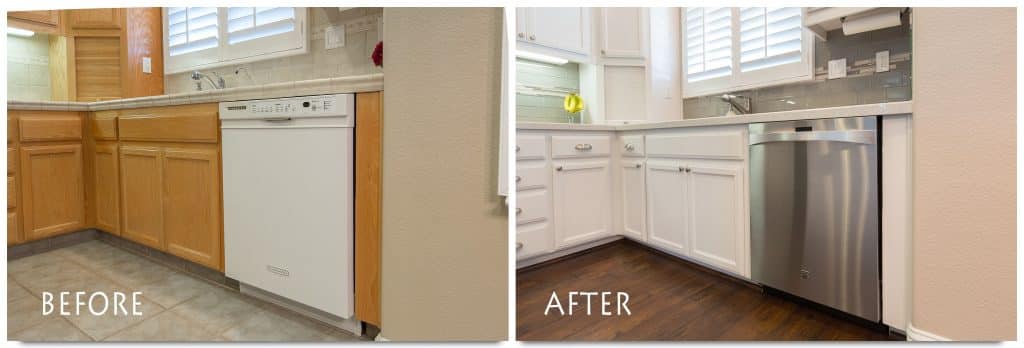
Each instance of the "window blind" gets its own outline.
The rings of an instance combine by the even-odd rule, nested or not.
[[[289,7],[230,7],[228,11],[227,31],[228,43],[232,45],[251,40],[283,34],[292,32],[296,30],[296,13],[295,8]]]
[[[798,7],[766,8],[762,7],[745,7],[739,9],[740,23],[740,70],[744,72],[772,67],[801,61],[802,37],[802,9]]]
[[[168,21],[168,47],[170,56],[174,56],[218,47],[218,18],[217,7],[175,7],[167,10]]]
[[[686,8],[686,46],[685,51],[687,61],[686,74],[688,81],[698,81],[731,75],[732,70],[732,11],[729,7],[711,8],[692,8]]]

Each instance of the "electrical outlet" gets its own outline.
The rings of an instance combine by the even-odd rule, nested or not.
[[[344,25],[337,25],[335,26],[330,26],[325,28],[324,43],[325,41],[325,49],[332,49],[342,47],[344,47],[346,39],[345,34],[346,30]]]
[[[875,72],[886,72],[890,70],[890,53],[887,49],[883,51],[876,52],[875,57]]]
[[[847,76],[847,72],[846,57],[841,59],[836,59],[828,61],[828,79],[835,79],[842,78]]]
[[[152,65],[151,58],[149,57],[142,57],[142,72],[148,74],[152,73]]]

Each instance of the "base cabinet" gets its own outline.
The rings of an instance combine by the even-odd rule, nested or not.
[[[22,191],[23,235],[26,240],[34,240],[78,230],[85,226],[83,155],[81,144],[67,144],[63,145],[45,145],[25,146],[21,148],[20,164],[22,183]]]
[[[687,227],[689,210],[687,209],[689,190],[686,178],[685,163],[677,160],[648,159],[647,164],[646,178],[647,192],[647,227],[648,235],[647,242],[654,245],[681,255],[688,255],[688,248]]]
[[[622,214],[623,233],[627,236],[640,241],[646,240],[645,229],[645,220],[646,192],[644,165],[643,159],[623,159],[620,171],[621,178]]]
[[[166,149],[163,154],[163,183],[164,203],[163,208],[166,251],[175,255],[216,269],[220,268],[222,244],[220,229],[220,186],[218,156],[216,149]]]
[[[97,143],[93,151],[94,189],[95,221],[97,229],[120,236],[119,209],[119,162],[118,147],[116,143]]]
[[[727,271],[747,276],[746,266],[747,234],[746,202],[744,192],[744,171],[741,165],[730,163],[717,163],[711,164],[695,163],[688,166],[688,172],[690,192],[688,204],[689,210],[690,256],[697,260]]]
[[[610,194],[611,180],[610,161],[606,159],[562,161],[555,162],[553,181],[553,193],[556,249],[593,240],[612,235],[611,224]]]
[[[162,249],[164,244],[163,233],[162,152],[160,148],[150,147],[122,146],[120,153],[120,173],[122,216],[123,220],[121,236],[130,240],[158,249]]]

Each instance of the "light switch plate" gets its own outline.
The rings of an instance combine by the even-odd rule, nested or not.
[[[831,60],[828,63],[828,79],[836,79],[846,77],[847,73],[846,58]]]
[[[142,69],[143,73],[148,73],[146,74],[152,73],[152,65],[151,58],[149,57],[142,57]]]
[[[332,49],[346,46],[345,45],[345,25],[336,25],[334,26],[330,26],[325,28],[325,33],[324,37],[325,45],[325,49]]]
[[[890,70],[890,53],[887,49],[883,51],[876,52],[875,57],[875,72],[886,72]]]

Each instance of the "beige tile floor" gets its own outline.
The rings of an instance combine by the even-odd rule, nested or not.
[[[281,308],[161,265],[140,256],[99,241],[91,241],[80,244],[8,262],[7,288],[8,306],[8,336],[10,340],[25,341],[352,341],[360,338]],[[58,295],[60,291],[103,291],[110,295],[114,290],[123,292],[142,291],[141,317],[117,315],[110,311],[104,316],[93,316],[85,309],[80,315],[62,316],[56,314],[42,315],[42,294],[45,290]]]

